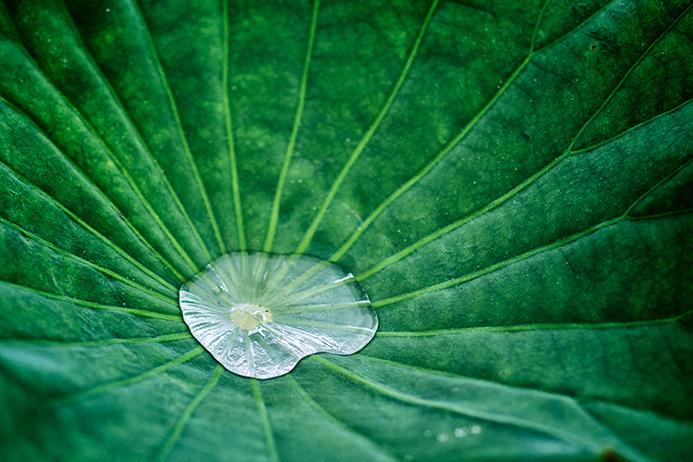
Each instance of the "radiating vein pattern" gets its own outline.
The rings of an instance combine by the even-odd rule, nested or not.
[[[197,347],[188,352],[166,363],[133,377],[103,384],[87,390],[73,394],[67,395],[56,399],[55,403],[65,404],[82,400],[122,387],[129,386],[148,379],[166,371],[176,366],[183,364],[201,354],[205,350],[201,347]]]
[[[315,0],[314,4],[308,44],[299,94],[299,101],[297,107],[294,123],[287,148],[285,157],[279,177],[271,214],[269,227],[263,249],[264,252],[271,252],[278,219],[281,196],[286,178],[291,159],[293,155],[299,128],[301,124],[305,101],[310,64],[315,37],[318,19],[319,5],[319,0]]]
[[[514,2],[271,0],[265,2],[156,0],[3,0],[0,4],[0,432],[4,460],[214,460],[252,461],[572,460],[621,459],[642,462],[688,459],[692,450],[693,265],[693,0],[519,0]]]
[[[373,267],[358,275],[358,279],[362,280],[413,252],[422,246],[452,231],[473,219],[495,208],[514,196],[532,183],[543,174],[549,171],[559,162],[576,153],[572,148],[579,139],[583,132],[600,113],[604,109],[633,71],[667,33],[673,29],[684,18],[691,8],[691,6],[681,13],[679,17],[651,43],[628,69],[600,106],[596,110],[583,124],[562,153],[543,168],[508,192],[492,202],[457,221],[434,232]],[[354,234],[332,256],[330,260],[337,261],[344,255],[363,232],[377,217],[385,208],[423,177],[427,173],[464,138],[493,105],[504,93],[530,62],[535,53],[532,49],[529,55],[518,67],[493,97],[452,142],[447,145],[426,167],[391,195],[359,226]]]
[[[633,73],[658,45],[660,41],[678,26],[680,22],[686,20],[691,7],[690,6],[681,12],[675,20],[659,34],[654,37],[652,41],[632,63],[615,83],[614,88],[606,94],[603,101],[578,129],[576,134],[572,137],[562,154],[555,158],[540,170],[529,177],[509,191],[483,207],[476,210],[459,220],[437,230],[366,270],[357,274],[357,279],[363,281],[416,251],[422,247],[448,234],[474,220],[485,216],[491,211],[512,199],[517,198],[524,189],[530,186],[548,172],[553,172],[558,164],[574,154],[587,152],[586,150],[574,151],[572,148],[585,130],[598,116],[620,89]],[[341,257],[355,241],[354,237],[359,236],[362,231],[360,227],[348,242],[333,255],[333,259]],[[381,213],[384,207],[392,202],[389,198],[375,212]],[[517,71],[500,91],[506,89],[509,82],[518,75]],[[652,122],[662,116],[658,115],[643,123]],[[680,115],[683,121],[688,117],[688,111]],[[529,58],[517,69],[522,70],[528,62]],[[453,145],[441,153],[446,155]],[[488,104],[481,113],[482,114],[489,108]],[[686,105],[685,103],[677,108],[682,109]],[[461,137],[468,132],[466,128]],[[371,223],[370,217],[365,223]],[[458,142],[461,136],[454,141]]]
[[[186,424],[197,407],[207,395],[216,385],[224,369],[219,365],[215,370],[213,376],[209,381],[200,391],[190,403],[183,413],[180,419],[176,424],[169,437],[161,449],[157,458],[158,461],[163,461],[169,455],[184,429]]]
[[[366,146],[374,135],[383,119],[389,110],[392,104],[407,76],[409,70],[416,56],[428,25],[433,15],[439,0],[434,0],[427,15],[400,75],[383,107],[372,124],[352,153],[330,189],[316,216],[313,220],[304,237],[298,246],[295,253],[303,253],[308,247],[323,217],[352,166],[357,160]]]

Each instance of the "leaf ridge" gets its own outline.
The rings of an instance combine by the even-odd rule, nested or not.
[[[391,297],[371,304],[374,308],[409,299],[422,294],[451,287],[501,269],[509,265],[531,257],[539,253],[563,246],[595,232],[602,228],[610,226],[622,221],[637,221],[649,219],[657,219],[675,215],[689,213],[692,209],[681,210],[643,217],[633,217],[629,215],[633,208],[662,184],[693,162],[693,157],[685,161],[678,167],[650,188],[631,204],[622,215],[602,222],[584,230],[543,246],[538,247],[524,253],[486,267],[455,279],[416,290],[403,295]],[[356,276],[357,281],[363,280]]]
[[[558,38],[554,40],[546,45],[538,49],[534,50],[535,55],[540,53],[552,47],[561,42],[576,32],[581,29],[592,20],[608,9],[611,5],[618,0],[608,0],[602,7],[595,11],[587,17],[580,23],[570,30]]]
[[[543,19],[546,10],[551,0],[545,0],[545,1],[536,20],[532,35],[530,44],[529,53],[532,54],[534,50],[535,46],[536,39],[539,29],[541,22]]]
[[[371,139],[389,110],[403,83],[414,60],[439,0],[433,0],[433,1],[400,75],[389,96],[378,115],[368,130],[354,150],[333,184],[318,212],[302,240],[298,246],[294,253],[299,254],[304,253],[308,247],[323,217],[331,203],[343,181],[346,177],[351,167],[356,161]]]
[[[615,135],[589,146],[576,150],[571,150],[572,154],[580,154],[592,151],[612,142],[663,117],[670,115],[682,109],[688,105],[693,101],[693,97],[668,110],[664,111],[628,128],[621,131]]]
[[[412,370],[424,374],[459,380],[485,387],[496,387],[514,390],[540,398],[549,399],[560,402],[591,422],[597,427],[605,431],[617,442],[622,445],[621,450],[625,450],[642,460],[650,461],[633,449],[608,427],[598,420],[592,413],[585,409],[583,403],[586,399],[569,395],[511,384],[494,382],[490,380],[465,376],[455,373],[438,370],[392,360],[369,356],[362,354],[354,354],[359,358],[393,367]],[[569,436],[564,441],[569,442],[573,440],[581,441],[571,433],[559,432]],[[596,443],[595,448],[599,450],[603,449],[602,445]],[[525,420],[518,419],[521,423]],[[548,433],[551,437],[555,435]],[[606,401],[611,404],[616,404]]]
[[[474,418],[535,431],[580,447],[594,453],[594,447],[579,439],[575,435],[560,431],[555,428],[521,419],[496,413],[492,413],[467,409],[441,401],[421,398],[402,392],[372,381],[357,374],[331,361],[319,356],[310,356],[312,360],[343,375],[351,380],[383,395],[400,401],[420,406],[441,410]],[[560,397],[565,400],[574,401],[570,398]]]
[[[140,28],[149,46],[151,55],[159,74],[160,80],[169,100],[171,108],[176,124],[182,146],[187,157],[200,192],[216,238],[222,254],[226,252],[226,247],[221,236],[217,221],[196,164],[188,143],[182,124],[175,99],[168,83],[167,77],[159,58],[158,53],[148,29],[145,18],[140,9],[137,0],[128,0],[140,21]],[[203,244],[202,248],[208,260],[212,259],[206,246]]]
[[[193,337],[187,332],[176,333],[155,337],[121,338],[115,338],[99,340],[83,341],[70,341],[48,340],[33,339],[29,340],[25,339],[4,339],[0,340],[0,344],[17,344],[35,346],[68,347],[75,347],[79,348],[86,347],[96,347],[131,344],[146,343],[158,343],[171,342],[181,340],[191,339]]]
[[[372,362],[415,371],[420,372],[424,374],[462,380],[473,383],[477,385],[495,387],[501,387],[516,390],[534,395],[555,399],[566,403],[571,406],[575,405],[580,406],[577,398],[569,395],[547,391],[536,388],[525,387],[517,385],[496,382],[486,379],[462,375],[458,373],[435,369],[408,363],[404,363],[397,360],[390,359],[386,359],[361,353],[355,353],[354,357]]]
[[[344,255],[380,214],[393,202],[423,177],[449,152],[458,144],[502,94],[531,60],[535,56],[552,47],[581,28],[588,22],[606,9],[612,1],[588,17],[580,24],[563,36],[538,50],[533,49],[534,38],[529,54],[492,98],[463,129],[461,133],[449,143],[419,172],[389,196],[361,223],[345,243],[330,257],[330,261],[338,261]],[[384,268],[376,269],[375,265],[360,277],[364,279]],[[550,1],[546,1],[535,26],[535,35],[543,13]],[[454,223],[438,231],[444,234],[454,229]],[[523,183],[511,191],[517,193],[528,185]],[[488,205],[492,205],[501,199],[506,200],[511,197],[505,195]],[[551,162],[547,167],[546,171],[556,165]],[[466,217],[463,217],[460,221],[465,220],[464,222],[458,222],[460,226],[466,222]],[[529,178],[533,180],[539,177],[534,175]],[[581,153],[586,151],[580,150],[571,153]],[[472,214],[469,219],[475,218],[477,214]],[[569,147],[564,154],[568,157]],[[480,210],[489,211],[484,208]],[[571,146],[575,143],[574,139]],[[499,202],[496,206],[503,203]],[[514,191],[521,186],[523,187]]]
[[[271,212],[270,220],[263,251],[268,253],[271,252],[273,241],[277,226],[281,197],[295,145],[303,114],[305,102],[310,64],[315,38],[318,20],[319,0],[314,0],[308,44],[299,92],[299,100],[296,112],[293,126],[279,178]]]
[[[47,298],[68,302],[79,306],[83,306],[87,308],[104,310],[121,312],[138,316],[160,319],[177,322],[184,322],[177,305],[175,311],[179,314],[175,315],[170,315],[161,313],[151,310],[128,308],[103,304],[95,302],[73,298],[44,291],[29,287],[16,284],[6,281],[0,281],[0,283],[24,291]]]
[[[120,172],[136,196],[175,248],[179,251],[180,255],[196,273],[197,267],[183,248],[167,227],[153,208],[151,204],[144,196],[127,169],[118,158],[110,146],[88,121],[85,117],[53,83],[45,74],[28,52],[22,46],[22,52],[33,67],[56,94],[60,98],[61,102],[67,106],[99,144],[102,146],[104,151]],[[53,145],[65,158],[69,157],[59,149],[57,145],[43,130],[39,130],[39,124],[30,116],[25,111],[20,111],[15,104],[7,104],[17,112],[23,115],[32,122],[38,131],[43,134],[45,138],[50,140]],[[6,99],[0,96],[3,102],[10,103]]]
[[[265,434],[269,459],[273,462],[279,462],[280,460],[272,428],[269,419],[266,406],[262,394],[258,380],[254,378],[251,378],[252,391],[257,403],[258,410]]]
[[[240,252],[246,250],[246,240],[243,222],[243,216],[238,175],[237,161],[236,156],[231,113],[230,109],[229,82],[229,43],[230,39],[229,22],[229,8],[228,4],[229,0],[222,0],[223,36],[223,54],[222,73],[223,101],[225,116],[225,124],[231,167],[232,185],[232,189],[236,219],[236,225]]]
[[[188,405],[160,451],[156,459],[158,461],[163,461],[170,453],[179,439],[187,423],[195,410],[204,399],[214,388],[217,384],[220,377],[224,369],[221,365],[217,365],[217,366],[212,377],[208,382]]]
[[[177,292],[177,288],[175,287],[131,256],[120,247],[113,242],[80,218],[57,200],[19,173],[13,170],[0,159],[0,169],[10,172],[16,178],[24,184],[34,190],[42,197],[53,204],[59,209],[71,218],[72,221],[80,226],[112,249],[144,273],[173,292]]]
[[[393,367],[412,370],[423,374],[460,380],[483,387],[494,387],[515,390],[538,398],[548,399],[560,402],[591,422],[597,427],[608,433],[621,447],[619,450],[630,452],[629,457],[639,456],[636,459],[647,461],[651,460],[635,450],[609,427],[605,425],[590,412],[583,404],[598,401],[633,411],[633,408],[605,400],[597,400],[589,396],[583,397],[575,396],[534,388],[525,387],[514,384],[500,383],[485,379],[465,376],[455,373],[400,362],[395,360],[387,359],[360,354],[354,354],[357,358]],[[594,445],[600,452],[604,448],[599,444]],[[572,438],[572,433],[560,432],[568,435]]]
[[[210,260],[211,258],[205,244],[186,210],[164,171],[156,165],[151,147],[146,143],[139,129],[125,109],[120,98],[94,59],[89,50],[85,45],[77,28],[64,3],[64,0],[60,0],[60,4],[66,16],[69,20],[69,24],[80,46],[80,50],[85,54],[86,60],[97,75],[120,113],[122,119],[133,132],[138,148],[145,154],[152,165],[157,166],[153,169],[158,173],[170,195],[188,226],[191,232],[205,254]]]
[[[382,448],[378,447],[376,443],[366,436],[355,430],[331,414],[325,408],[315,401],[305,389],[289,374],[284,376],[301,397],[311,408],[337,426],[347,432],[353,435],[359,439],[366,442],[372,449],[382,454],[385,458],[395,462],[400,461],[394,455]]]
[[[587,127],[601,112],[635,68],[648,55],[651,50],[675,25],[693,6],[691,5],[656,39],[651,44],[629,68],[608,96],[587,121],[583,124],[564,151],[541,169],[503,195],[479,209],[440,229],[422,238],[413,244],[385,259],[357,276],[357,281],[362,281],[412,253],[427,244],[447,234],[479,216],[496,208],[528,187],[563,160],[576,154],[586,152],[582,150],[578,151],[571,151],[573,146]],[[452,147],[460,141],[463,135],[461,134],[450,143],[448,151],[443,150],[432,162],[438,161],[443,153],[447,154]],[[497,98],[494,98],[469,124],[475,123]],[[533,56],[528,57],[513,75],[516,77]],[[511,77],[496,95],[499,96],[501,91],[515,78]],[[420,173],[426,174],[429,170],[428,165]],[[346,242],[351,245],[355,240],[351,240]],[[464,135],[468,132],[465,127]],[[421,177],[417,174],[417,181]],[[650,122],[657,119],[653,117]],[[343,255],[343,251],[339,256]]]
[[[602,228],[610,226],[624,220],[624,215],[605,221],[579,232],[558,240],[552,243],[532,249],[526,252],[488,266],[482,269],[467,274],[463,276],[400,295],[377,301],[371,304],[374,308],[378,308],[409,299],[431,292],[449,288],[499,270],[514,263],[527,259],[537,254],[563,246],[595,232]]]
[[[447,144],[427,165],[390,195],[386,200],[382,202],[356,230],[350,237],[330,258],[331,261],[338,261],[351,247],[363,233],[388,206],[415,184],[440,162],[466,135],[504,93],[511,84],[529,63],[530,57],[527,57],[516,69],[489,101],[475,116],[452,141]]]
[[[184,355],[139,375],[129,378],[104,384],[85,391],[63,396],[52,400],[52,404],[57,405],[62,405],[69,404],[86,399],[113,389],[128,386],[145,380],[161,373],[175,366],[180,365],[188,361],[201,354],[205,351],[203,347],[199,346]]]
[[[633,222],[650,220],[688,214],[693,212],[693,207],[691,208],[687,208],[685,209],[666,212],[655,214],[640,216],[628,216],[624,217],[624,220]]]
[[[330,261],[337,262],[353,245],[383,211],[393,202],[421,179],[432,169],[467,135],[511,85],[529,63],[535,54],[533,50],[535,37],[547,6],[550,0],[546,1],[538,16],[533,33],[530,50],[527,57],[523,60],[492,97],[462,129],[460,133],[440,150],[431,161],[405,183],[387,197],[357,228],[338,250],[330,257]]]
[[[624,214],[624,217],[634,219],[642,218],[640,217],[631,217],[630,214],[637,206],[642,201],[662,185],[668,181],[690,165],[693,161],[693,156],[692,156],[679,165],[679,166],[652,186],[635,201],[630,205]],[[680,211],[667,212],[658,215],[666,216],[672,214],[686,213],[687,209]]]
[[[459,328],[421,331],[380,331],[376,332],[376,336],[385,337],[429,337],[449,335],[461,335],[471,332],[502,332],[548,330],[569,330],[602,329],[623,328],[645,326],[664,324],[675,322],[693,313],[693,309],[674,317],[653,319],[642,321],[624,321],[593,323],[544,323],[513,325],[464,327]]]
[[[644,59],[648,56],[650,52],[681,20],[693,7],[692,3],[645,49],[638,58],[629,68],[601,105],[583,125],[578,132],[573,138],[567,149],[569,152],[579,139],[583,132],[589,125],[601,112],[616,94],[631,74]]]
[[[84,172],[78,167],[70,157],[66,155],[48,135],[48,134],[41,129],[31,116],[9,101],[0,95],[0,101],[15,112],[31,122],[34,129],[45,139],[50,143],[56,153],[62,157],[76,173],[87,184],[88,188],[92,191],[110,206],[115,211],[119,218],[140,240],[152,253],[158,259],[181,280],[185,280],[180,272],[174,267],[172,263],[153,247],[153,246],[125,216],[121,210],[117,207],[100,187]]]
[[[178,304],[171,302],[178,299],[154,290],[122,276],[114,271],[107,269],[71,253],[51,243],[4,218],[0,216],[0,222],[13,229],[20,234],[29,238],[51,249],[57,253],[90,267],[103,274],[132,287],[142,292],[146,295],[151,296],[175,306]]]

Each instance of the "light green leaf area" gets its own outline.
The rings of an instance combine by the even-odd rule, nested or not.
[[[334,0],[245,2],[124,0],[6,1],[0,8],[0,458],[9,461],[191,461],[663,460],[686,460],[693,450],[693,32],[692,0],[345,1]],[[379,314],[379,330],[370,344],[353,356],[316,355],[303,359],[289,375],[267,380],[244,379],[221,368],[189,333],[178,306],[178,288],[218,255],[245,250],[286,254],[303,253],[339,263],[355,275]]]

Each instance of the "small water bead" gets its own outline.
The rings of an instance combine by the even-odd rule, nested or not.
[[[179,299],[184,319],[196,339],[228,370],[242,376],[264,379],[280,376],[291,371],[302,358],[315,353],[323,352],[342,355],[353,354],[365,346],[373,337],[377,329],[378,320],[366,294],[351,274],[338,264],[304,255],[280,255],[238,252],[225,255],[214,261],[182,286],[179,293]]]

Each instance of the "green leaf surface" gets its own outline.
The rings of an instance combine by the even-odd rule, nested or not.
[[[3,461],[197,460],[226,461],[629,460],[685,460],[693,450],[693,102],[693,4],[690,0],[354,1],[166,1],[6,0],[0,7],[0,441]],[[340,263],[355,275],[379,314],[379,332],[365,349],[353,356],[316,355],[305,359],[288,375],[263,381],[239,377],[223,369],[191,336],[178,306],[178,288],[215,257],[241,250],[306,254]]]

